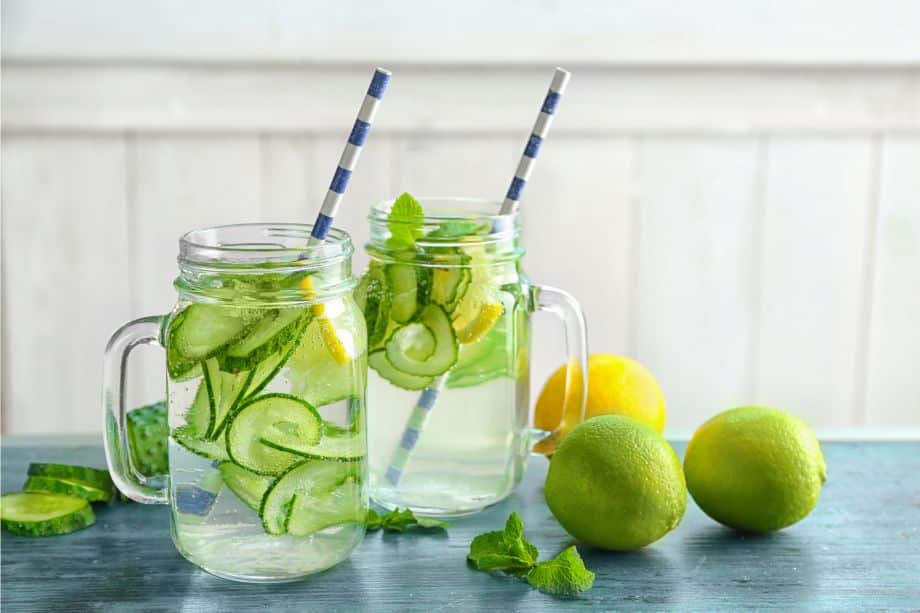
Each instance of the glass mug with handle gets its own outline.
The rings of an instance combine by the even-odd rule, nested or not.
[[[366,329],[352,294],[356,282],[351,273],[352,244],[347,234],[334,229],[325,244],[306,247],[312,226],[303,224],[244,224],[195,230],[180,238],[178,303],[172,314],[135,320],[118,329],[107,346],[104,364],[103,400],[107,462],[118,489],[137,502],[170,504],[173,542],[183,556],[214,575],[241,581],[262,582],[290,581],[326,569],[345,559],[362,539],[368,505],[365,421]],[[132,349],[143,343],[165,347],[168,385],[169,462],[167,479],[143,477],[134,464],[127,431],[124,382],[126,361]]]
[[[560,435],[584,419],[585,381],[578,374],[586,371],[586,332],[581,310],[574,298],[560,290],[532,283],[522,272],[521,231],[516,214],[498,215],[500,202],[450,198],[414,199],[407,195],[371,207],[368,252],[372,261],[354,294],[364,313],[368,331],[368,401],[371,498],[386,508],[407,507],[422,515],[451,516],[473,513],[508,496],[521,480],[527,458],[535,442],[548,452]],[[529,426],[531,314],[537,311],[554,312],[564,323],[569,368],[561,423],[549,431]]]

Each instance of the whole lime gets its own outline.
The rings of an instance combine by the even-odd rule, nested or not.
[[[684,467],[688,489],[699,507],[714,520],[735,529],[759,532],[778,530],[798,522],[809,514],[817,503],[822,486],[826,479],[826,464],[816,437],[804,422],[781,410],[764,407],[739,407],[722,413],[709,420],[694,433],[685,454]]]
[[[606,415],[593,418],[575,427],[561,443],[551,461],[545,485],[545,495],[549,508],[560,523],[572,536],[589,545],[612,550],[631,550],[643,547],[659,539],[679,524],[686,510],[686,487],[679,459],[673,449],[652,427],[628,417],[616,415]]]

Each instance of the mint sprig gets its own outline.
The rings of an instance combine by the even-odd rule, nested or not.
[[[490,572],[501,572],[523,578],[532,586],[551,595],[571,596],[591,588],[594,582],[595,574],[587,569],[574,546],[569,547],[550,561],[538,562],[538,549],[523,536],[523,523],[518,513],[514,512],[508,518],[504,530],[485,533],[473,539],[467,559],[479,570]]]
[[[388,224],[391,236],[387,240],[387,247],[394,249],[410,249],[414,247],[416,239],[423,235],[422,227],[424,223],[424,210],[420,203],[406,191],[395,200],[388,215]]]
[[[449,522],[423,517],[416,517],[410,509],[399,510],[398,508],[381,515],[372,509],[368,510],[366,521],[366,528],[369,532],[382,529],[386,532],[404,532],[413,527],[417,527],[425,529],[441,529],[446,530],[450,526]]]

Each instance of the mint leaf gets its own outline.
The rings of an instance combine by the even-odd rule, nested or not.
[[[367,515],[365,524],[368,531],[375,531],[381,529],[382,525],[382,519],[380,515],[375,511],[373,509],[369,509]]]
[[[529,569],[537,562],[538,552],[535,546],[523,537],[523,523],[518,513],[512,513],[508,519],[504,530],[486,533],[478,536],[472,541],[468,558],[479,570],[488,571],[501,571],[511,574],[519,575]]]
[[[426,529],[446,529],[450,526],[449,522],[428,518],[417,518],[410,509],[399,510],[398,508],[381,515],[372,509],[368,510],[365,524],[368,531],[373,531],[381,529],[387,532],[404,532],[415,526]]]
[[[387,246],[396,249],[409,249],[414,247],[416,239],[423,235],[422,227],[424,220],[424,209],[414,197],[407,193],[403,193],[394,201],[388,216],[388,223],[391,236],[387,241]]]
[[[575,546],[570,546],[552,560],[538,563],[526,577],[527,582],[541,591],[554,595],[571,596],[591,588],[595,579],[595,574],[586,568]]]
[[[438,227],[427,235],[434,238],[458,238],[469,235],[480,233],[488,229],[488,225],[478,224],[475,222],[463,220],[452,220],[441,223]]]

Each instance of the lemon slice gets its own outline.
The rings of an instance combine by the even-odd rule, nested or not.
[[[458,341],[462,344],[471,344],[479,340],[489,332],[498,320],[504,310],[504,305],[497,303],[482,304],[477,315],[467,324],[459,328],[454,323]]]
[[[321,304],[311,305],[311,311],[316,318],[320,331],[321,337],[326,348],[333,359],[340,365],[347,364],[351,359],[344,345],[338,336],[331,321],[325,315],[325,305]],[[299,286],[304,292],[308,300],[314,296],[312,280],[311,277],[306,277],[300,282]]]

